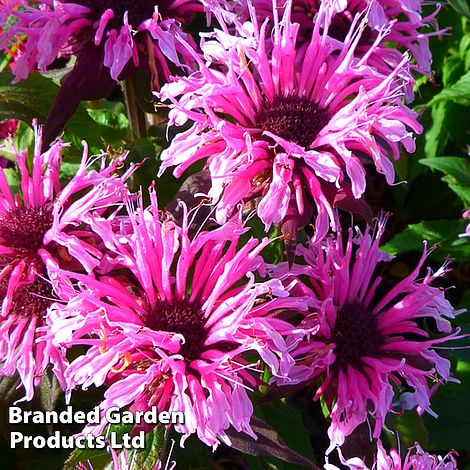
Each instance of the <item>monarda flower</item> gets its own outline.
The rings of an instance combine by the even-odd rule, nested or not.
[[[75,54],[77,62],[62,84],[46,125],[45,137],[46,145],[59,133],[63,125],[83,99],[92,100],[107,97],[117,81],[127,78],[140,67],[150,72],[156,87],[160,78],[167,78],[171,72],[168,64],[172,63],[179,67],[183,66],[186,59],[184,43],[189,39],[179,25],[196,12],[202,10],[202,5],[195,0],[173,0],[159,3],[155,0],[87,0],[65,1],[41,0],[34,2],[12,0],[0,16],[2,32],[0,36],[0,47],[17,37],[27,37],[12,69],[17,81],[25,79],[32,70],[44,71],[59,58],[67,58]]]
[[[331,425],[328,432],[331,442],[329,451],[338,445],[342,445],[346,437],[360,424],[372,417],[374,422],[372,434],[378,438],[388,412],[394,409],[418,407],[418,413],[427,412],[436,417],[430,406],[430,395],[440,383],[451,380],[449,361],[438,354],[434,348],[458,334],[452,330],[449,320],[457,313],[445,298],[443,290],[431,284],[446,272],[445,266],[434,273],[430,270],[420,279],[419,274],[427,255],[426,250],[415,269],[405,278],[390,289],[384,286],[378,270],[381,263],[390,261],[392,257],[378,250],[385,223],[383,219],[378,222],[375,235],[370,228],[354,237],[351,229],[344,245],[342,239],[329,237],[322,243],[311,243],[305,247],[298,247],[298,253],[305,261],[305,265],[294,265],[289,275],[286,265],[275,269],[276,277],[283,275],[296,276],[304,282],[296,293],[310,299],[310,312],[300,324],[300,330],[310,331],[302,341],[297,334],[288,339],[297,363],[290,371],[290,381],[280,381],[286,385],[310,382],[319,386],[314,398],[322,398],[330,410]],[[425,326],[432,328],[432,334]]]
[[[470,223],[469,223],[466,228],[465,232],[461,234],[459,234],[459,237],[470,237]],[[462,214],[462,218],[466,219],[470,219],[470,209],[466,209]]]
[[[52,363],[59,381],[64,385],[63,376],[64,360],[59,352],[47,342],[35,343],[41,335],[38,329],[43,325],[46,312],[55,299],[52,284],[56,281],[48,274],[48,269],[61,265],[84,272],[92,269],[98,265],[102,256],[97,243],[96,237],[86,231],[84,222],[88,219],[87,213],[95,206],[102,215],[108,206],[124,198],[127,192],[124,182],[128,175],[121,177],[112,174],[124,161],[120,158],[97,171],[89,168],[92,162],[87,156],[86,148],[76,174],[66,186],[61,188],[59,180],[62,150],[67,144],[56,141],[47,152],[41,154],[41,130],[36,127],[36,146],[30,173],[25,151],[16,154],[20,175],[19,193],[13,194],[7,183],[3,170],[0,170],[0,296],[2,300],[0,320],[0,374],[13,375],[17,370],[26,392],[26,399],[30,400],[47,366]]]
[[[454,456],[454,453],[450,452],[444,456],[430,454],[424,451],[421,446],[417,443],[409,449],[404,459],[401,458],[399,452],[395,449],[391,449],[388,454],[379,439],[377,442],[377,452],[373,464],[369,466],[360,458],[356,457],[345,459],[338,448],[340,460],[344,467],[353,470],[367,470],[371,469],[376,470],[457,470],[457,463]],[[327,470],[340,470],[337,466],[327,463],[323,466]]]
[[[9,119],[4,121],[0,121],[0,141],[3,141],[16,133],[18,126],[18,121],[14,119]],[[4,155],[2,155],[1,150],[3,146],[0,143],[0,168],[4,168],[8,166],[10,162]]]
[[[407,57],[387,76],[381,75],[368,66],[369,53],[359,60],[353,57],[366,19],[357,18],[342,44],[327,37],[332,14],[326,1],[320,8],[309,45],[302,53],[295,46],[299,25],[291,22],[289,3],[280,23],[275,9],[273,31],[269,34],[267,19],[260,28],[256,21],[237,26],[238,36],[217,31],[202,46],[207,62],[199,61],[199,71],[164,86],[158,97],[171,101],[170,124],[180,125],[193,121],[190,129],[177,135],[162,155],[161,173],[170,166],[177,166],[173,173],[178,177],[196,161],[206,158],[213,184],[208,194],[216,206],[216,216],[219,222],[224,222],[239,202],[258,198],[257,212],[268,230],[272,223],[282,223],[291,238],[295,238],[296,228],[309,224],[316,212],[316,237],[321,238],[328,232],[330,222],[336,227],[333,205],[355,210],[366,188],[365,161],[372,161],[390,185],[396,178],[390,156],[399,159],[401,143],[409,153],[415,150],[415,144],[410,129],[421,132],[414,113],[401,104],[403,80],[396,77],[406,75]]]
[[[339,41],[344,41],[357,14],[367,14],[368,22],[356,48],[355,54],[360,57],[366,54],[371,54],[369,63],[381,71],[386,73],[387,69],[394,68],[402,59],[402,52],[409,51],[414,59],[412,68],[420,73],[430,75],[431,69],[432,57],[429,46],[429,37],[444,34],[446,30],[439,30],[435,18],[440,10],[440,6],[430,16],[422,17],[422,6],[424,2],[417,0],[406,1],[398,0],[359,0],[345,1],[331,1],[334,12],[328,34]],[[292,20],[300,25],[298,39],[299,46],[309,41],[315,24],[315,17],[319,12],[321,0],[292,0]],[[272,0],[254,0],[253,2],[258,20],[262,22],[267,17],[272,17]],[[243,18],[249,19],[248,1],[242,0],[235,2],[234,10]],[[379,36],[385,32],[388,45],[379,45],[372,53],[368,51]],[[287,2],[283,0],[276,1],[278,8],[283,8]]]
[[[186,422],[174,425],[176,430],[186,436],[195,432],[204,443],[215,447],[221,441],[230,442],[225,430],[230,427],[253,436],[249,421],[254,410],[247,393],[257,382],[251,371],[257,372],[259,358],[270,367],[273,374],[285,376],[292,364],[283,337],[293,327],[276,317],[277,310],[294,306],[301,308],[302,299],[291,299],[279,281],[256,282],[252,273],[265,266],[259,252],[268,244],[268,240],[248,239],[239,250],[237,246],[247,229],[234,220],[210,232],[201,232],[192,239],[188,237],[188,217],[185,213],[182,228],[159,213],[155,193],[151,192],[150,208],[129,209],[130,226],[121,234],[111,232],[108,237],[109,262],[114,263],[118,272],[94,278],[68,272],[63,273],[78,282],[75,295],[65,306],[57,305],[57,311],[50,310],[48,336],[53,337],[56,343],[67,347],[79,344],[89,346],[88,350],[70,364],[65,374],[69,391],[78,386],[85,389],[92,385],[108,385],[101,407],[103,411],[111,407],[129,407],[133,411],[145,411],[154,406],[159,410],[184,412]],[[247,352],[252,353],[248,359],[242,356]]]

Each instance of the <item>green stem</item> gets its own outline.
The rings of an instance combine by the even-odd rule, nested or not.
[[[140,107],[137,100],[134,82],[130,78],[124,82],[124,90],[125,102],[129,121],[131,126],[132,136],[135,140],[142,137],[146,137],[147,133],[147,121],[145,113]]]

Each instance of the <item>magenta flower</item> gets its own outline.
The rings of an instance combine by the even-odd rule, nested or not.
[[[48,268],[56,270],[58,265],[66,266],[70,269],[90,270],[99,264],[102,256],[95,236],[85,230],[88,213],[93,207],[99,207],[98,214],[103,213],[105,208],[122,199],[127,192],[124,182],[128,174],[120,178],[112,174],[122,163],[122,158],[97,171],[91,170],[86,148],[76,175],[62,190],[59,181],[59,174],[61,166],[61,151],[68,145],[59,141],[55,142],[47,152],[40,154],[41,130],[36,127],[36,144],[32,172],[27,171],[27,152],[19,152],[16,156],[21,178],[20,191],[14,195],[8,186],[3,170],[0,170],[0,296],[2,300],[0,322],[0,374],[13,375],[17,370],[26,391],[26,399],[30,400],[47,366],[52,363],[58,379],[63,386],[64,357],[48,342],[35,343],[41,335],[38,329],[43,325],[45,315],[55,298],[52,286],[57,280],[48,274]]]
[[[466,228],[465,232],[461,234],[459,234],[459,237],[470,237],[470,223],[469,223]],[[466,219],[470,219],[470,209],[466,209],[462,214],[462,218]]]
[[[6,139],[10,136],[14,135],[16,133],[18,126],[18,121],[14,119],[8,119],[10,120],[0,121],[0,141]],[[6,157],[1,154],[1,146],[0,148],[0,168],[4,168],[8,166],[10,162]]]
[[[446,30],[439,30],[435,18],[440,9],[439,5],[434,13],[426,17],[422,18],[422,0],[405,1],[401,0],[341,0],[331,2],[334,10],[328,35],[343,42],[346,37],[357,14],[363,13],[367,15],[368,21],[366,28],[359,41],[355,53],[358,57],[368,54],[372,54],[369,63],[385,74],[390,67],[395,68],[402,59],[402,52],[409,50],[415,61],[411,68],[423,74],[431,74],[432,57],[429,47],[429,37],[444,34]],[[314,27],[314,19],[319,10],[321,0],[292,0],[292,20],[300,25],[298,40],[301,44],[309,41]],[[272,17],[272,0],[254,0],[254,5],[258,20],[262,23],[266,17]],[[248,3],[244,0],[236,1],[235,10],[241,18],[249,19],[249,12]],[[380,45],[371,53],[368,51],[379,36],[386,31],[386,42],[392,43],[395,47]],[[279,8],[286,6],[287,0],[280,0],[276,2]]]
[[[376,470],[457,470],[457,463],[452,452],[449,453],[443,457],[442,456],[430,454],[424,451],[417,442],[414,447],[409,449],[403,461],[396,449],[392,449],[388,455],[385,450],[380,439],[377,442],[377,453],[373,465],[369,466],[361,459],[357,457],[345,459],[338,448],[338,450],[342,464],[351,470],[367,470],[371,469]],[[339,470],[337,466],[328,463],[324,465],[325,470]]]
[[[380,219],[373,235],[370,228],[353,238],[351,229],[344,247],[342,238],[328,238],[322,243],[311,243],[306,247],[299,247],[298,254],[304,258],[306,265],[295,265],[291,272],[304,282],[297,294],[310,299],[310,314],[305,317],[300,326],[310,333],[302,340],[298,334],[290,337],[290,347],[298,364],[291,369],[290,380],[280,380],[284,385],[312,381],[319,384],[315,399],[322,397],[331,411],[331,424],[328,432],[331,442],[330,450],[344,442],[345,438],[370,417],[374,419],[373,437],[379,436],[387,414],[393,408],[417,408],[420,413],[425,411],[436,417],[430,406],[430,395],[439,383],[450,380],[450,362],[436,353],[435,347],[455,336],[449,322],[457,313],[445,298],[443,290],[430,285],[447,271],[445,266],[434,273],[429,270],[422,278],[417,278],[427,255],[425,251],[415,270],[388,291],[382,283],[382,277],[377,274],[379,264],[390,261],[391,257],[379,250],[380,239],[383,233],[385,221]],[[431,334],[424,329],[424,320],[433,326],[438,334]],[[274,271],[277,276],[287,274],[287,266],[281,266]]]
[[[239,250],[237,246],[247,229],[233,220],[213,231],[200,233],[191,240],[188,236],[188,217],[186,213],[182,229],[159,213],[155,193],[151,192],[151,207],[129,212],[130,226],[121,234],[109,231],[107,245],[110,249],[109,260],[119,272],[95,278],[69,272],[62,273],[79,282],[76,294],[65,306],[57,305],[57,311],[49,311],[49,335],[57,344],[67,347],[79,344],[89,346],[87,352],[73,361],[65,373],[69,392],[76,386],[83,387],[109,385],[100,408],[131,406],[131,410],[146,410],[155,405],[159,410],[182,411],[186,422],[174,426],[185,437],[195,432],[202,441],[215,447],[221,441],[230,442],[225,430],[231,426],[252,436],[250,418],[254,410],[247,393],[258,382],[250,371],[257,370],[257,357],[266,363],[275,375],[285,376],[292,364],[283,337],[292,327],[275,316],[279,309],[304,306],[303,300],[287,297],[288,293],[277,280],[257,283],[252,273],[264,266],[259,253],[270,241],[247,240]],[[246,360],[242,355],[250,351],[255,355]],[[96,229],[108,230],[104,225]]]
[[[178,177],[197,160],[205,159],[212,178],[212,186],[208,194],[217,207],[216,216],[219,222],[225,222],[239,202],[258,198],[257,212],[267,228],[273,223],[291,224],[287,232],[294,238],[295,229],[310,222],[316,211],[316,237],[320,238],[327,233],[330,224],[336,226],[333,205],[348,209],[358,207],[366,186],[365,160],[372,161],[390,185],[395,181],[394,167],[389,157],[399,158],[401,143],[409,153],[416,149],[410,129],[421,132],[415,114],[400,102],[407,75],[407,57],[387,77],[379,74],[368,65],[369,54],[358,60],[353,57],[366,19],[356,18],[343,45],[327,37],[331,15],[327,3],[323,3],[319,11],[310,43],[301,51],[295,48],[298,25],[291,22],[289,5],[280,23],[274,10],[274,31],[269,34],[266,21],[260,28],[256,22],[237,26],[237,36],[216,30],[203,45],[206,62],[199,60],[199,71],[164,86],[158,97],[171,101],[170,124],[180,125],[192,120],[192,127],[176,136],[162,155],[161,173],[170,166],[176,166],[174,173]]]
[[[6,139],[10,136],[15,134],[17,130],[18,125],[18,121],[14,119],[7,119],[9,120],[0,121],[0,140],[2,140]]]
[[[151,73],[154,88],[158,86],[160,79],[167,79],[170,73],[169,63],[182,67],[188,56],[183,45],[190,38],[181,29],[180,22],[184,22],[194,13],[202,10],[202,5],[196,0],[172,0],[158,3],[154,0],[88,0],[64,1],[42,0],[34,2],[11,0],[0,16],[0,27],[4,30],[0,36],[0,48],[16,37],[27,37],[13,67],[16,81],[25,79],[33,69],[44,71],[59,58],[77,57],[76,63],[64,82],[49,116],[45,133],[46,145],[56,137],[81,100],[107,97],[117,81],[127,78],[139,67],[146,69]]]

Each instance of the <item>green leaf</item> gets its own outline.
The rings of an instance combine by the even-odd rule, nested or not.
[[[470,186],[463,186],[458,184],[454,184],[450,176],[446,176],[446,177],[441,178],[449,184],[450,189],[452,189],[460,198],[463,202],[465,207],[470,207]]]
[[[425,134],[425,145],[424,149],[426,157],[431,158],[437,157],[438,154],[442,151],[448,140],[448,133],[446,125],[447,107],[447,103],[442,102],[432,107],[431,114],[432,122]]]
[[[432,398],[432,408],[438,415],[437,419],[430,416],[425,416],[425,423],[429,433],[429,451],[441,451],[447,449],[455,449],[458,451],[466,451],[470,450],[470,440],[469,436],[470,422],[470,363],[464,360],[459,359],[454,370],[454,375],[461,383],[453,383],[445,384],[438,389]],[[469,333],[468,329],[465,333]]]
[[[121,141],[121,140],[130,135],[130,129],[129,122],[123,110],[119,113],[112,109],[89,109],[88,112],[93,119],[102,126],[102,134],[106,141],[111,142]]]
[[[464,233],[467,223],[465,220],[432,220],[410,225],[381,248],[394,255],[404,252],[411,251],[422,251],[424,239],[428,241],[428,246],[437,245],[438,249],[434,250],[431,255],[433,258],[441,260],[449,256],[461,262],[470,260],[470,244],[466,237],[459,237],[459,234]]]
[[[134,450],[130,452],[129,461],[133,462],[132,468],[136,470],[153,470],[157,464],[161,452],[164,446],[165,440],[165,428],[161,425],[156,425],[153,430],[145,435],[145,449]]]
[[[77,465],[81,463],[88,462],[92,463],[92,468],[96,469],[96,470],[105,468],[107,464],[112,461],[112,457],[110,453],[108,453],[106,449],[87,449],[76,449],[70,454],[69,458],[65,461],[64,466],[64,470],[76,470]]]
[[[423,419],[415,410],[409,410],[400,415],[390,415],[391,421],[390,427],[398,432],[400,443],[405,447],[409,447],[413,446],[415,442],[419,442],[422,446],[426,448],[428,439],[426,428],[424,424]]]
[[[266,422],[279,432],[280,436],[288,447],[303,456],[313,460],[314,457],[307,429],[302,420],[302,412],[284,401],[279,401],[275,403],[268,403],[258,406],[258,415],[264,418]]]
[[[238,450],[243,453],[259,458],[272,457],[288,463],[300,465],[304,468],[315,470],[320,470],[313,462],[311,458],[307,459],[286,445],[279,433],[281,432],[286,433],[289,428],[286,423],[286,419],[288,415],[284,415],[282,423],[277,425],[277,430],[264,421],[256,416],[252,416],[250,423],[251,428],[258,438],[257,441],[243,432],[238,432],[231,427],[227,430],[227,434],[230,439],[233,448]]]
[[[28,149],[33,148],[34,144],[34,133],[30,126],[22,122],[19,122],[18,128],[16,133],[13,139],[15,147],[20,151]]]
[[[464,65],[462,59],[459,54],[456,53],[446,59],[444,66],[442,70],[443,75],[442,80],[444,88],[448,87],[455,83],[464,73]]]
[[[59,87],[51,81],[38,73],[33,73],[26,79],[14,85],[10,84],[13,78],[10,72],[1,72],[0,77],[0,120],[9,119],[19,119],[30,125],[34,118],[40,123],[44,123],[51,108]],[[99,149],[102,145],[102,126],[98,125],[89,115],[84,107],[80,105],[65,127],[66,137],[74,143],[77,147],[81,147],[81,140],[85,139],[92,149]]]
[[[95,470],[104,469],[112,460],[111,454],[105,449],[97,449],[85,448],[83,449],[76,449],[71,453],[64,466],[64,470],[74,470],[79,463],[91,461],[90,462]],[[133,424],[116,424],[107,426],[103,432],[104,436],[108,431],[116,433],[116,443],[122,443],[122,436],[131,432]]]
[[[3,172],[6,178],[8,184],[12,193],[12,194],[16,194],[19,190],[20,183],[18,174],[17,173],[15,169],[11,168],[4,168]]]
[[[422,164],[434,169],[441,171],[447,175],[452,176],[452,184],[459,184],[465,186],[470,186],[470,161],[468,158],[450,157],[437,157],[439,158],[427,159],[423,159],[419,160]]]
[[[37,390],[37,398],[43,410],[51,411],[55,409],[56,404],[62,391],[61,387],[54,373],[50,367],[46,371],[42,376],[41,383]]]
[[[430,106],[434,105],[434,104],[446,101],[451,101],[468,106],[470,103],[470,72],[468,72],[460,78],[456,83],[449,87],[445,88],[431,99],[428,104]]]
[[[466,17],[466,18],[470,19],[470,9],[467,0],[449,0],[449,4],[461,15]]]
[[[60,170],[60,181],[63,186],[69,182],[77,173],[78,170],[80,166],[80,163],[70,162],[62,162],[62,164]]]

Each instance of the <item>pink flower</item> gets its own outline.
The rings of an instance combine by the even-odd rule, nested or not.
[[[3,140],[16,133],[18,125],[18,121],[14,119],[9,119],[0,122],[0,140]]]
[[[399,159],[401,144],[411,153],[416,147],[410,129],[421,132],[415,114],[400,102],[405,79],[409,80],[406,56],[388,76],[381,75],[368,65],[369,53],[359,60],[353,57],[366,19],[356,18],[343,44],[327,36],[332,13],[326,2],[320,7],[310,43],[301,52],[295,46],[299,25],[291,22],[289,3],[280,22],[275,9],[273,32],[269,32],[267,20],[260,27],[256,21],[237,26],[237,36],[216,30],[202,46],[206,61],[199,60],[199,71],[164,86],[158,97],[171,101],[170,124],[181,125],[189,121],[193,123],[190,129],[177,135],[162,155],[161,173],[170,166],[176,166],[174,173],[178,178],[193,163],[206,158],[212,179],[212,186],[208,194],[216,205],[218,222],[225,222],[239,202],[258,198],[257,211],[267,230],[272,223],[289,223],[293,225],[288,231],[293,238],[296,227],[308,224],[316,211],[316,237],[321,239],[327,232],[330,224],[336,226],[333,206],[356,207],[366,188],[365,160],[370,159],[391,185],[396,178],[390,156]],[[370,49],[371,54],[380,41],[380,37]]]
[[[470,237],[470,223],[469,223],[466,228],[465,232],[461,234],[459,234],[459,237]],[[462,218],[466,219],[470,218],[470,209],[466,209],[462,214]]]
[[[380,45],[373,50],[369,63],[385,74],[390,67],[395,68],[401,60],[403,51],[410,51],[415,60],[414,69],[423,74],[431,74],[432,57],[429,47],[429,37],[444,34],[445,30],[438,29],[435,19],[440,7],[432,14],[426,17],[422,18],[422,0],[405,1],[401,0],[341,0],[333,2],[334,14],[329,30],[329,35],[333,38],[343,41],[348,33],[356,15],[367,11],[368,21],[366,28],[359,41],[355,54],[359,56],[370,54],[369,50],[378,36],[387,30],[386,41],[395,46]],[[314,18],[318,13],[321,1],[317,0],[292,0],[292,20],[300,25],[298,40],[301,44],[309,41],[314,27]],[[259,21],[263,22],[266,17],[272,17],[272,0],[255,0],[253,4]],[[235,10],[242,19],[249,19],[248,1],[241,0],[236,3]],[[287,0],[277,0],[277,5],[282,9],[285,5]]]
[[[310,312],[299,326],[310,333],[302,339],[299,334],[290,336],[290,348],[298,364],[291,369],[290,380],[277,380],[285,385],[313,381],[319,385],[315,398],[322,397],[331,411],[331,424],[328,432],[331,442],[329,451],[342,444],[358,425],[372,417],[375,421],[373,437],[379,436],[387,414],[393,408],[417,408],[420,413],[425,411],[436,417],[430,406],[430,396],[439,383],[450,380],[450,362],[436,353],[435,347],[455,336],[449,322],[457,313],[445,298],[443,290],[430,285],[447,271],[445,265],[434,273],[429,269],[422,279],[418,277],[426,257],[426,250],[416,267],[409,275],[390,289],[384,287],[378,268],[382,262],[389,262],[392,258],[379,250],[380,239],[383,233],[385,220],[380,220],[372,234],[370,228],[353,238],[351,229],[344,245],[342,239],[329,237],[322,243],[311,243],[306,247],[299,247],[298,252],[305,260],[306,265],[295,265],[290,274],[284,265],[274,271],[276,275],[294,275],[303,281],[302,287],[297,289],[297,295],[308,297],[310,304]],[[424,329],[424,320],[440,334],[431,334]]]
[[[73,113],[81,100],[94,100],[108,97],[118,80],[126,79],[139,68],[145,69],[151,74],[153,87],[158,88],[160,81],[170,75],[170,63],[182,68],[189,56],[185,47],[186,41],[192,41],[183,31],[180,25],[195,13],[202,10],[202,5],[196,0],[171,0],[158,4],[153,0],[78,0],[74,2],[54,0],[40,0],[35,2],[11,0],[0,14],[0,27],[4,30],[0,36],[0,48],[16,38],[26,36],[26,40],[13,66],[16,82],[26,78],[32,70],[46,71],[56,60],[76,55],[77,60],[71,71],[64,80],[45,126],[45,145],[49,144],[60,132],[64,124]]]
[[[14,119],[5,120],[0,122],[0,140],[4,140],[16,133],[18,126],[18,121]],[[9,160],[0,153],[0,168],[5,168],[10,164]],[[1,146],[0,151],[1,153]]]
[[[250,424],[253,408],[247,392],[258,383],[251,370],[257,371],[257,362],[259,358],[267,364],[275,375],[286,375],[292,363],[283,338],[292,327],[275,316],[279,309],[305,306],[303,299],[290,299],[279,281],[255,282],[253,273],[264,266],[259,253],[270,241],[248,238],[241,248],[236,248],[247,229],[234,220],[213,231],[200,233],[191,240],[188,235],[188,214],[181,228],[159,212],[155,193],[151,191],[151,206],[145,210],[140,206],[135,212],[129,207],[130,226],[121,233],[108,233],[109,261],[118,270],[96,278],[69,272],[63,272],[78,283],[75,296],[64,306],[58,304],[48,315],[49,337],[54,338],[55,343],[68,347],[79,344],[90,347],[87,351],[72,362],[65,373],[69,392],[76,386],[83,387],[109,385],[100,408],[131,406],[131,410],[147,410],[155,405],[159,410],[179,411],[185,414],[185,422],[174,426],[185,437],[195,432],[204,443],[216,447],[220,441],[230,442],[225,430],[230,427],[253,436]],[[251,352],[250,360],[243,357],[245,352]],[[105,225],[97,228],[107,232]]]
[[[46,153],[40,153],[41,139],[41,130],[36,127],[36,145],[32,171],[28,172],[26,151],[16,154],[21,179],[19,192],[15,194],[9,189],[3,170],[0,170],[0,296],[2,300],[0,320],[0,374],[13,375],[17,370],[26,391],[26,399],[30,400],[48,364],[52,363],[59,381],[64,385],[63,376],[65,361],[61,353],[48,342],[35,343],[41,335],[38,330],[43,324],[47,310],[55,299],[52,284],[57,280],[49,275],[48,269],[56,269],[58,264],[82,271],[92,269],[98,265],[102,256],[97,244],[99,240],[85,229],[89,210],[99,206],[98,214],[103,214],[107,207],[123,199],[127,193],[124,182],[129,173],[120,178],[113,174],[122,163],[123,157],[106,166],[102,165],[98,172],[89,168],[93,162],[87,158],[87,150],[85,146],[83,158],[75,176],[62,190],[59,181],[59,174],[61,166],[61,151],[68,145],[57,140]]]
[[[414,447],[409,449],[404,459],[401,458],[397,450],[393,449],[387,454],[379,438],[377,442],[377,453],[372,466],[368,467],[363,460],[357,457],[345,459],[339,449],[338,450],[342,464],[351,470],[369,470],[369,468],[376,470],[457,470],[457,463],[452,452],[449,453],[443,457],[442,456],[430,454],[424,451],[417,442]],[[327,463],[323,466],[327,470],[340,470],[337,466]]]
[[[159,5],[154,0],[141,0],[137,2],[122,0],[78,0],[74,2],[64,1],[38,0],[30,6],[26,1],[15,1],[9,1],[10,5],[5,7],[1,17],[4,23],[3,42],[7,42],[11,37],[23,35],[27,37],[24,49],[14,67],[16,81],[25,79],[32,70],[38,69],[43,71],[59,57],[66,57],[76,53],[78,57],[89,52],[91,48],[96,47],[102,49],[102,63],[109,69],[111,77],[115,80],[119,80],[127,64],[142,65],[158,75],[157,65],[166,78],[170,72],[167,61],[182,66],[178,54],[182,49],[174,36],[179,35],[186,36],[182,31],[178,22],[183,21],[196,12],[202,10],[202,5],[194,0],[175,0]],[[5,22],[10,14],[14,17],[13,25],[8,27]]]

